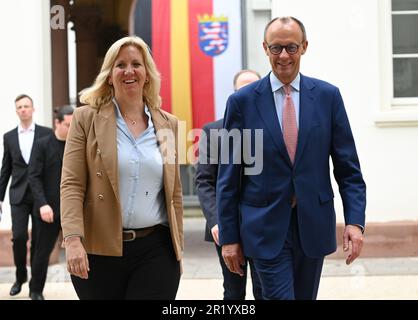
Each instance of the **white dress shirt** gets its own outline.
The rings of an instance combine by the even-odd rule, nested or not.
[[[31,152],[33,144],[34,138],[35,129],[35,125],[32,121],[32,123],[27,129],[23,128],[19,123],[18,130],[18,136],[19,144],[22,156],[26,163],[27,164],[29,164]]]

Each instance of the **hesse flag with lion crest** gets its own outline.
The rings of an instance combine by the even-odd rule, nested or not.
[[[241,0],[137,0],[134,15],[134,33],[144,39],[150,46],[162,78],[162,87],[161,94],[163,101],[162,108],[174,114],[181,120],[187,121],[187,129],[200,128],[206,123],[223,117],[227,97],[234,91],[232,83],[234,74],[242,68]]]

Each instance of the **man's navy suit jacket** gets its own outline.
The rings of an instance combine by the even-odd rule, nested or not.
[[[289,226],[292,210],[291,204],[293,195],[297,197],[297,218],[302,249],[307,256],[317,259],[336,251],[336,219],[334,207],[334,194],[331,184],[329,158],[333,158],[334,176],[338,184],[344,208],[345,224],[351,224],[365,226],[366,188],[362,175],[353,137],[341,95],[337,87],[323,81],[301,75],[300,90],[300,109],[298,139],[294,166],[290,161],[284,141],[276,111],[269,75],[262,79],[243,88],[230,96],[227,103],[223,127],[228,130],[263,129],[263,171],[257,175],[244,175],[243,170],[247,165],[242,160],[240,164],[232,163],[233,149],[229,150],[229,164],[220,164],[218,173],[217,194],[218,220],[221,244],[241,243],[246,256],[261,259],[271,259],[277,256],[282,249]],[[254,134],[251,141],[243,140],[241,147],[254,155]],[[222,143],[223,150],[228,142],[225,138]]]

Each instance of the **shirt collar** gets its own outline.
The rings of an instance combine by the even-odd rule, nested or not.
[[[272,91],[273,92],[275,92],[282,88],[284,85],[275,75],[272,71],[270,74],[270,80]],[[300,73],[298,73],[296,77],[290,84],[294,90],[298,91],[299,93],[300,89]]]
[[[151,127],[153,124],[151,118],[152,120],[152,116],[147,105],[145,103],[144,108],[144,110],[146,114],[148,117],[148,127]]]
[[[35,125],[33,121],[30,126],[27,129],[23,128],[21,124],[18,125],[18,133],[34,132],[35,130]]]
[[[152,126],[153,124],[151,119],[152,117],[148,107],[145,103],[144,105],[144,109],[145,113],[148,117],[148,127]],[[115,98],[113,96],[112,100],[115,106],[116,106],[117,114],[117,118],[123,120],[123,118],[121,114],[119,106]]]

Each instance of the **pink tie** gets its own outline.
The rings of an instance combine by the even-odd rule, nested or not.
[[[297,145],[298,133],[295,108],[291,95],[290,96],[291,90],[290,85],[285,85],[284,87],[285,95],[283,112],[282,117],[283,136],[286,147],[290,158],[293,165],[294,162],[296,150]]]

